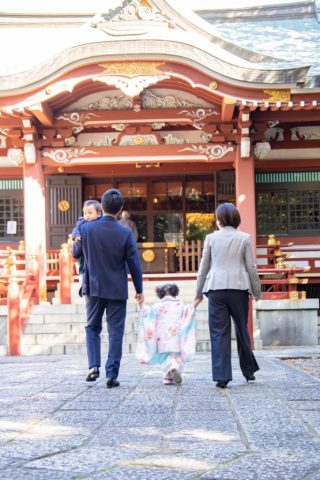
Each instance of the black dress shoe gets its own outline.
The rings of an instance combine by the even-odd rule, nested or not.
[[[107,388],[111,388],[120,386],[120,382],[118,380],[111,378],[107,378],[106,385]]]
[[[226,388],[228,383],[228,381],[217,381],[216,386],[216,387],[221,388]]]
[[[89,371],[89,372],[86,378],[86,381],[90,382],[95,381],[100,376],[99,367],[92,367]]]
[[[255,381],[255,379],[256,379],[254,375],[253,374],[247,377],[245,377],[248,383],[250,381]]]

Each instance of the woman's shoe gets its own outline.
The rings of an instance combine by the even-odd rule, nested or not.
[[[99,371],[99,367],[91,367],[93,368],[89,369],[89,372],[86,378],[86,381],[91,382],[96,381],[96,380],[100,375]]]
[[[245,377],[248,383],[250,381],[255,381],[255,379],[256,379],[254,375],[253,374],[247,377]]]
[[[217,381],[216,386],[216,387],[221,388],[226,388],[228,383],[228,381]]]

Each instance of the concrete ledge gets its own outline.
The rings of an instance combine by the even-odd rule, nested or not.
[[[318,345],[318,339],[317,310],[319,307],[319,299],[293,300],[259,300],[256,304],[256,319],[257,325],[260,331],[260,338],[264,346],[299,346]]]
[[[319,308],[319,299],[282,299],[278,300],[258,300],[256,303],[256,309],[259,310],[311,310]]]

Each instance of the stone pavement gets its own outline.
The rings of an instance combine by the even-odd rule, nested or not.
[[[120,377],[120,388],[106,390],[104,377],[92,385],[84,381],[86,370],[86,357],[55,356],[23,357],[1,357],[0,396],[0,480],[190,480],[320,480],[320,379],[280,360],[279,357],[313,357],[313,363],[320,361],[320,347],[291,348],[256,352],[261,369],[255,383],[247,384],[240,373],[236,353],[233,358],[234,380],[226,390],[217,389],[211,379],[210,354],[197,354],[193,362],[187,365],[181,386],[163,386],[158,368],[137,364],[133,355],[124,356]]]

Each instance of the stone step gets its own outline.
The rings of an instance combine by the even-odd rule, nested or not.
[[[25,330],[22,341],[22,353],[26,355],[47,354],[86,354],[85,330],[86,318],[86,311],[84,303],[83,304],[61,305],[57,304],[53,305],[47,304],[39,305],[34,308]],[[136,303],[128,304],[125,331],[123,342],[123,349],[124,353],[134,353],[136,348],[138,333],[140,313],[140,308]],[[210,340],[208,322],[207,301],[200,304],[196,312],[196,337],[197,351],[210,351]],[[102,336],[102,354],[107,354],[108,342],[105,324]]]
[[[32,315],[29,319],[27,324],[27,328],[32,325],[37,325],[62,324],[86,324],[86,314],[79,314],[69,315],[47,314]],[[207,312],[203,311],[204,312],[196,311],[196,322],[197,326],[201,326],[203,328],[208,326],[208,316]],[[139,323],[140,316],[140,312],[129,312],[126,317],[126,325]]]
[[[85,333],[85,321],[74,323],[63,322],[53,323],[29,323],[24,332],[23,338],[27,338],[28,336],[51,335],[81,334]],[[201,323],[197,321],[196,326],[196,334],[198,339],[209,339],[209,329],[207,321],[201,322]],[[125,336],[133,333],[137,334],[139,327],[139,320],[138,318],[134,321],[126,321]],[[234,329],[232,329],[232,338],[235,337]],[[51,340],[49,336],[47,340]],[[32,343],[32,339],[29,343]]]
[[[81,304],[72,304],[68,305],[64,304],[56,304],[44,303],[39,305],[35,305],[32,310],[32,315],[50,314],[69,315],[77,314],[79,313],[85,315],[86,313],[85,303]],[[136,312],[140,311],[140,307],[136,304],[127,304],[127,312]]]
[[[70,344],[40,345],[22,345],[22,355],[81,355],[86,356],[87,353],[85,344],[76,344],[68,343]],[[211,346],[210,341],[196,341],[196,352],[208,352],[211,350]],[[127,344],[123,343],[123,354],[135,354],[136,346],[132,344]],[[107,344],[103,344],[101,352],[102,363],[104,363],[107,356]],[[235,345],[232,341],[232,349],[235,349]],[[6,352],[2,354],[6,355]]]
[[[169,279],[161,280],[162,279],[154,280],[145,278],[143,282],[143,286],[145,299],[146,302],[151,303],[155,302],[158,299],[155,292],[155,288],[160,285],[166,283],[176,283],[180,290],[179,298],[181,298],[184,302],[189,303],[193,302],[196,285],[196,279],[188,280],[181,279],[177,280],[167,280]],[[71,289],[72,291],[71,295],[73,304],[84,304],[84,298],[79,296],[79,282],[74,282]],[[135,290],[132,282],[129,280],[129,296],[128,303],[135,303]],[[55,301],[57,304],[58,300],[56,297]]]
[[[22,343],[22,353],[26,355],[49,354],[62,354],[71,355],[80,354],[86,355],[85,329],[86,317],[85,299],[78,295],[79,285],[75,282],[72,286],[72,305],[60,305],[57,300],[52,304],[42,304],[34,307],[23,336]],[[123,353],[134,353],[136,349],[140,314],[140,309],[135,300],[135,292],[132,282],[129,282],[129,300],[127,304],[127,314],[123,346]],[[208,303],[206,299],[198,307],[196,313],[196,323],[197,327],[196,338],[196,351],[210,351],[210,341],[208,325]],[[179,286],[180,290],[179,298],[186,304],[193,303],[196,280],[183,280],[172,281]],[[144,290],[145,302],[148,306],[158,300],[154,290],[157,286],[170,281],[163,280],[144,280]],[[101,342],[102,355],[107,356],[108,342],[105,322]]]

